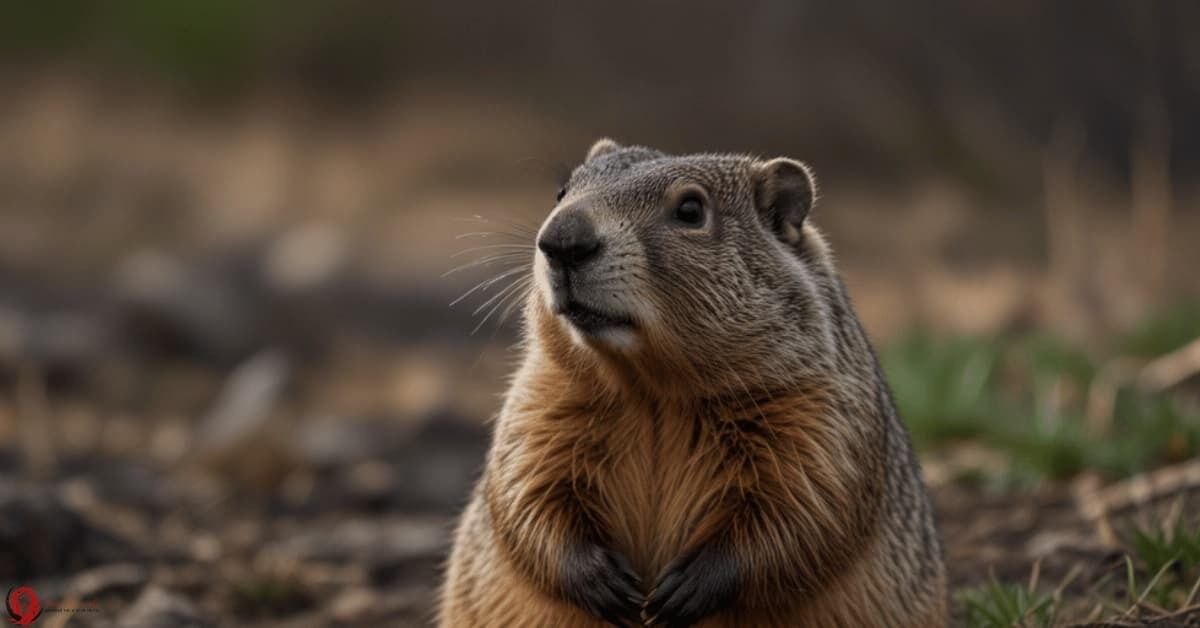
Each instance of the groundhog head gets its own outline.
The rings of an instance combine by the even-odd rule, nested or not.
[[[824,329],[818,311],[824,271],[812,263],[828,256],[813,250],[825,246],[817,232],[806,224],[817,193],[813,176],[806,164],[787,158],[761,159],[740,155],[670,155],[643,147],[625,147],[605,138],[595,143],[558,194],[558,202],[537,233],[533,322],[570,338],[568,352],[633,363],[663,379],[694,377],[703,385],[770,378],[769,370],[791,367],[805,347],[815,348]]]

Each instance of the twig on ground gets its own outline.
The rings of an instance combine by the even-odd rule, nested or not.
[[[1090,490],[1083,490],[1076,494],[1076,503],[1082,514],[1090,521],[1099,522],[1110,515],[1119,513],[1183,493],[1200,489],[1200,459],[1195,459],[1138,475],[1107,487]]]

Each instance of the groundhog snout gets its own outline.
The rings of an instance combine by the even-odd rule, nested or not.
[[[629,346],[640,308],[631,299],[630,282],[622,274],[625,260],[633,256],[629,241],[610,229],[606,231],[597,221],[594,209],[580,203],[559,208],[545,224],[536,240],[546,270],[538,280],[548,309],[576,333],[575,337]]]
[[[603,248],[602,241],[591,218],[587,216],[582,208],[570,207],[561,211],[552,218],[539,237],[537,244],[552,269],[564,271],[576,270],[585,263],[597,257]]]

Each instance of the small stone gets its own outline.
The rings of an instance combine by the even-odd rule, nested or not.
[[[359,624],[369,619],[379,602],[378,595],[369,589],[361,588],[355,588],[341,593],[331,602],[329,612],[332,619],[338,622],[354,624]]]
[[[263,271],[267,282],[278,291],[288,293],[310,290],[328,282],[342,269],[346,262],[347,252],[346,242],[339,232],[329,227],[316,224],[309,224],[294,229],[286,233],[270,246],[265,258]]]
[[[189,549],[192,557],[197,561],[207,563],[214,562],[220,558],[222,554],[222,548],[220,540],[209,534],[200,533],[196,535],[191,541]]]
[[[396,489],[398,482],[394,467],[381,461],[371,460],[356,465],[350,469],[347,479],[350,488],[355,494],[367,499],[384,497]]]

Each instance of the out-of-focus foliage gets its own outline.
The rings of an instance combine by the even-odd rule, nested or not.
[[[10,62],[66,58],[101,67],[145,69],[184,88],[220,95],[243,93],[280,80],[295,83],[321,98],[367,100],[398,88],[446,84],[516,98],[555,117],[591,120],[637,130],[646,140],[690,148],[819,146],[826,163],[853,163],[859,171],[910,176],[936,169],[989,194],[1005,196],[1038,180],[1040,163],[1027,152],[1044,144],[1063,119],[1079,121],[1092,156],[1116,172],[1125,172],[1131,148],[1155,115],[1170,122],[1173,166],[1186,167],[1200,161],[1199,124],[1189,113],[1200,108],[1200,65],[1194,64],[1200,42],[1188,29],[1200,20],[1200,7],[1188,1],[1132,3],[1109,0],[1089,3],[1085,12],[1073,3],[1020,0],[1013,2],[895,4],[865,0],[830,3],[765,0],[735,4],[703,0],[681,13],[676,6],[623,0],[596,5],[530,0],[499,4],[456,0],[433,4],[352,1],[211,0],[91,2],[80,0],[9,3],[0,22],[0,44]]]
[[[965,607],[965,622],[971,628],[979,628],[1046,627],[1054,625],[1055,601],[1050,595],[1032,592],[1027,588],[1019,585],[1003,583],[993,579],[986,585],[978,588],[960,592],[959,596]]]
[[[1115,571],[1091,586],[1091,599],[1086,601],[1095,617],[1143,618],[1155,625],[1174,625],[1168,617],[1176,611],[1195,612],[1192,604],[1200,590],[1200,529],[1192,528],[1181,519],[1172,526],[1134,527],[1127,535],[1120,576]],[[963,620],[969,628],[1045,627],[1076,624],[1063,611],[1068,604],[1079,605],[1077,600],[1067,600],[1063,593],[1073,582],[1074,575],[1070,574],[1061,582],[1038,582],[1036,566],[1028,584],[1019,584],[992,577],[984,584],[959,591],[957,596],[963,607]]]
[[[881,356],[898,405],[919,447],[929,449],[969,438],[1004,452],[1011,461],[1010,479],[1022,482],[1050,478],[1064,479],[1086,469],[1097,469],[1112,477],[1121,477],[1192,457],[1200,451],[1200,410],[1191,398],[1166,392],[1158,395],[1138,390],[1132,381],[1098,381],[1098,370],[1114,360],[1160,355],[1146,351],[1175,349],[1185,340],[1200,337],[1191,303],[1185,302],[1154,316],[1113,346],[1130,348],[1129,352],[1090,353],[1046,334],[1013,338],[942,338],[920,331],[885,349]],[[1111,407],[1103,417],[1088,419],[1089,403],[1096,404],[1096,395],[1111,395]]]
[[[896,401],[918,445],[929,446],[944,440],[978,436],[1001,401],[997,396],[996,371],[1001,356],[998,345],[988,339],[968,338],[937,339],[924,332],[917,332],[885,349],[882,358]]]
[[[1146,322],[1117,339],[1115,348],[1118,352],[1135,356],[1148,357],[1160,356],[1180,348],[1200,336],[1200,299],[1190,299],[1170,306],[1161,308],[1150,316]]]
[[[1196,571],[1200,566],[1200,529],[1190,530],[1181,519],[1172,527],[1155,526],[1147,529],[1135,528],[1129,533],[1129,540],[1143,568],[1150,573],[1155,573],[1171,566],[1175,563],[1182,576],[1200,576]]]

